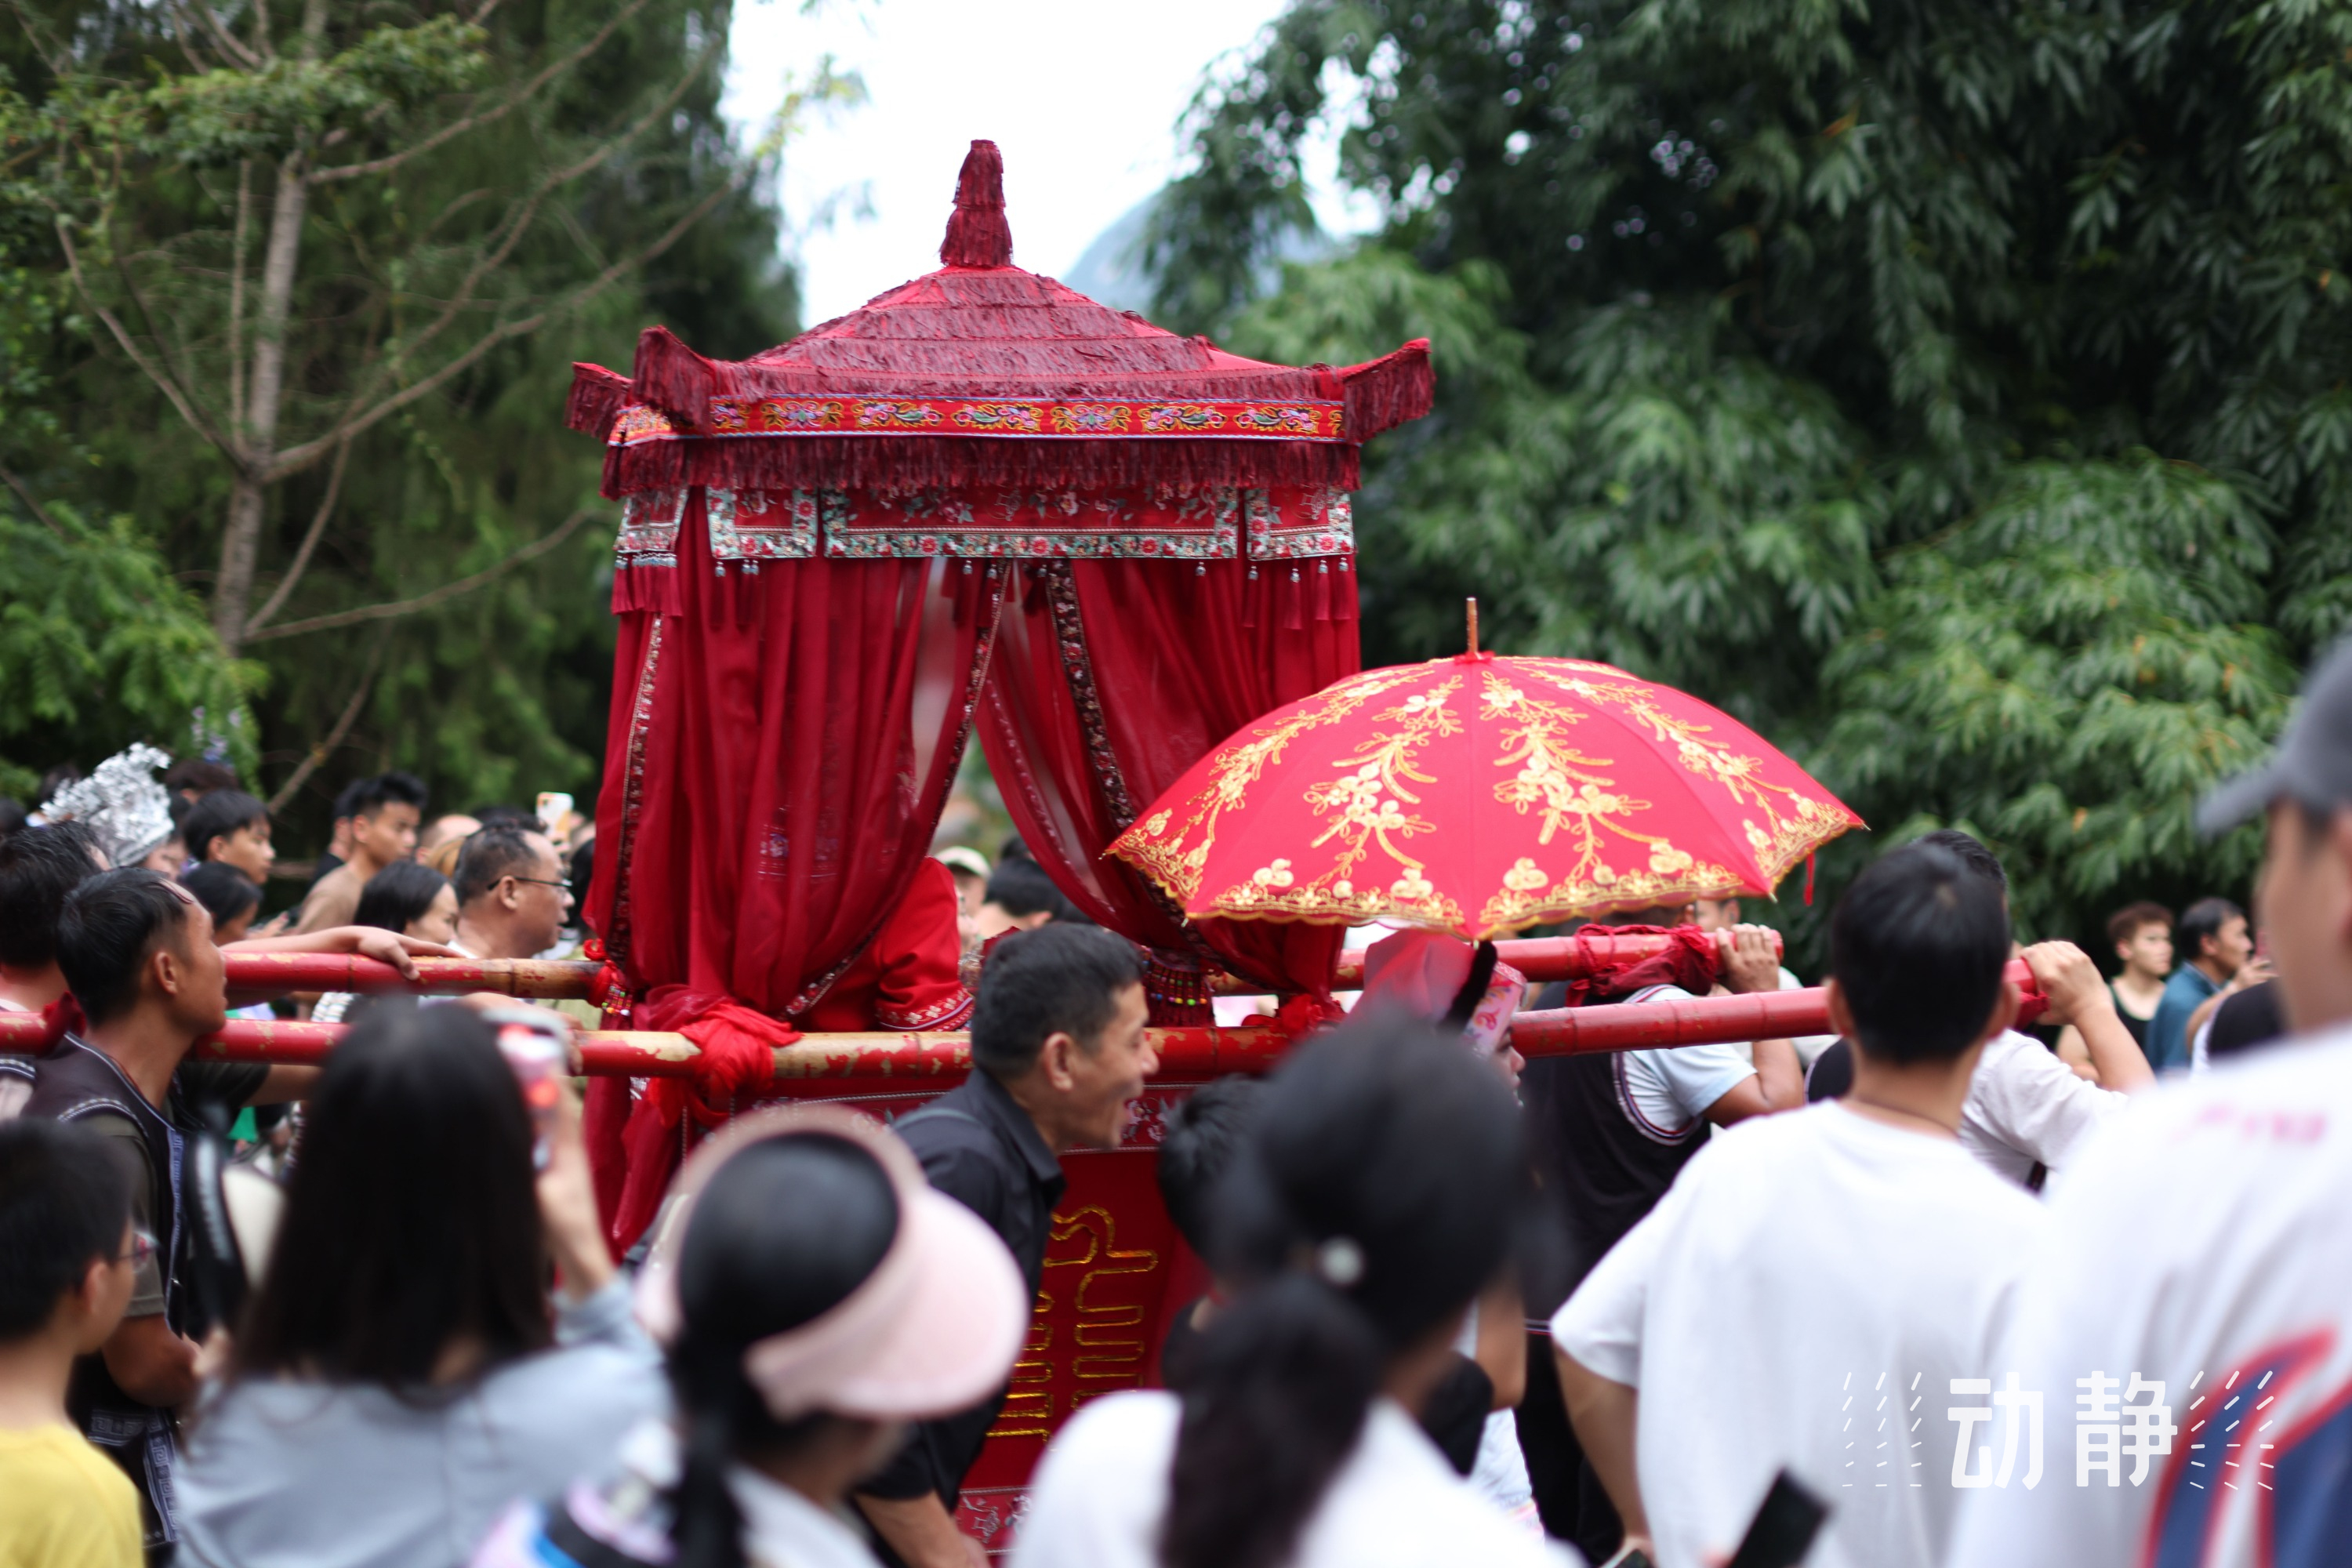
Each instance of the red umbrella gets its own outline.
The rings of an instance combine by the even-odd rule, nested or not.
[[[1539,922],[1738,894],[1768,895],[1790,867],[1862,820],[1777,750],[1725,713],[1692,697],[1601,663],[1473,654],[1362,672],[1260,718],[1195,764],[1108,849],[1160,883],[1190,917],[1354,923],[1386,918],[1486,940]]]

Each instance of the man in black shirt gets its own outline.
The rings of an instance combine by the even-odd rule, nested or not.
[[[1128,1108],[1158,1062],[1144,1032],[1148,1015],[1140,961],[1132,944],[1097,927],[1052,924],[1006,937],[992,950],[981,979],[971,1030],[973,1068],[966,1083],[897,1124],[935,1188],[962,1202],[993,1228],[1020,1263],[1033,1296],[1039,1287],[1055,1205],[1066,1185],[1057,1157],[1073,1148],[1115,1148],[1126,1129]],[[961,1485],[1004,1399],[1003,1391],[973,1410],[916,1426],[898,1458],[860,1489],[856,1500],[887,1547],[908,1568],[971,1568],[983,1560],[977,1543],[956,1529],[953,1512]]]

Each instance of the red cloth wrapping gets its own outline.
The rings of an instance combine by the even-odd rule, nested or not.
[[[639,1005],[639,1016],[650,1027],[682,1032],[700,1048],[693,1079],[650,1078],[629,1110],[621,1142],[626,1161],[609,1215],[607,1238],[616,1258],[628,1248],[656,1215],[693,1130],[719,1125],[772,1075],[772,1049],[797,1042],[801,1033],[780,1021],[722,998],[667,986],[646,996]]]
[[[1715,934],[1690,924],[1668,928],[1633,925],[1587,927],[1573,934],[1584,961],[1582,977],[1566,982],[1566,1005],[1575,1006],[1629,994],[1652,985],[1675,984],[1694,995],[1706,995],[1720,975],[1720,950]],[[1664,952],[1634,962],[1600,956],[1609,937],[1626,935],[1664,935],[1673,942]]]
[[[87,1030],[87,1023],[78,1000],[69,993],[65,993],[42,1009],[45,1050],[61,1041],[67,1033],[80,1034]]]
[[[1257,715],[1315,691],[1360,668],[1354,575],[1345,561],[1164,563],[1116,560],[1051,563],[1024,569],[1008,588],[992,673],[978,715],[982,744],[1009,813],[1041,866],[1089,918],[1157,950],[1197,953],[1196,940],[1215,964],[1270,990],[1328,996],[1343,935],[1339,927],[1210,921],[1187,930],[1171,907],[1138,872],[1102,853],[1136,816],[1198,759]]]

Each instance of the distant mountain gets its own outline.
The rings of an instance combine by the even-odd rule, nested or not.
[[[1140,262],[1141,241],[1160,195],[1156,193],[1121,216],[1091,242],[1060,281],[1070,288],[1110,308],[1149,313],[1153,290],[1152,279]],[[1280,266],[1286,262],[1310,262],[1327,258],[1340,247],[1329,236],[1318,233],[1287,235],[1276,256],[1267,262],[1258,280],[1260,290],[1271,291],[1279,282]]]

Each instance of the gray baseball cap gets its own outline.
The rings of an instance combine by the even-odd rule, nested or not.
[[[2322,660],[2306,682],[2301,705],[2272,758],[2263,765],[2227,783],[2206,798],[2197,813],[2198,826],[2208,835],[2219,833],[2266,810],[2273,802],[2290,797],[2319,808],[2352,805],[2352,637],[2347,637]]]

